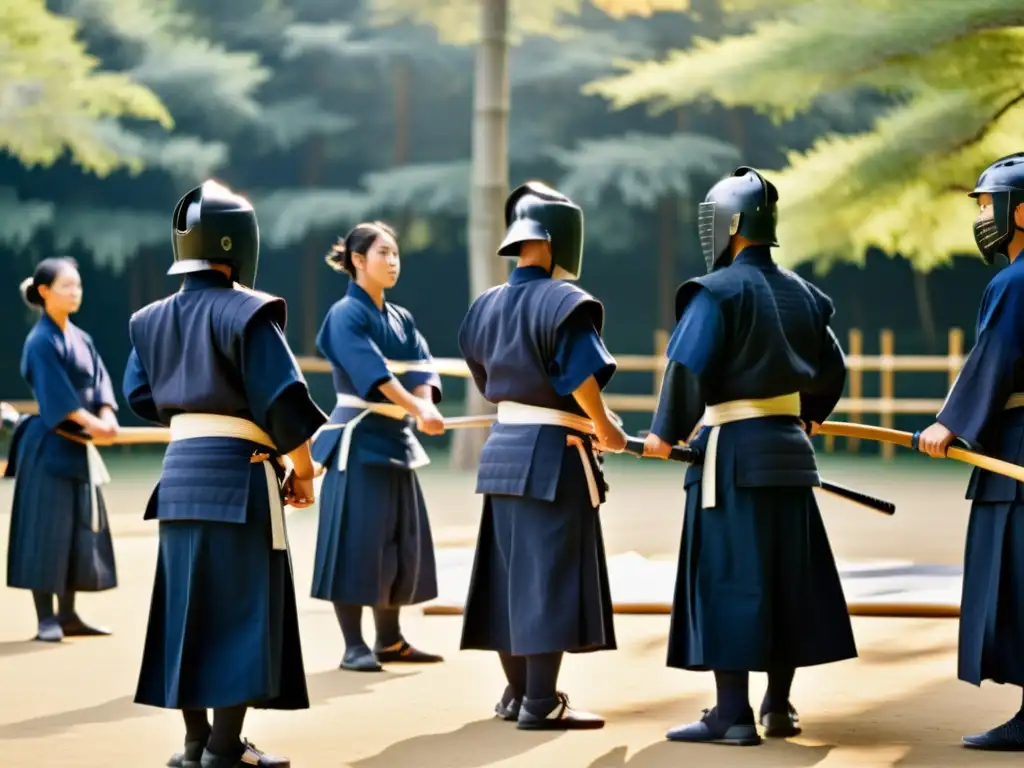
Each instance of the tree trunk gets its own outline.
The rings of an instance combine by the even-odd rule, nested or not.
[[[471,301],[489,288],[507,279],[508,269],[506,261],[495,254],[504,232],[504,201],[508,191],[508,128],[509,106],[508,48],[509,0],[480,0],[480,39],[476,54],[472,151],[472,180],[469,204],[468,234]],[[486,435],[486,430],[473,429],[456,431],[452,441],[451,464],[457,469],[470,469],[476,466]],[[467,381],[467,414],[476,415],[493,412],[471,381]]]
[[[927,353],[933,354],[938,351],[938,337],[935,318],[931,300],[927,273],[914,270],[913,275],[914,292],[919,321],[925,343],[927,347]]]

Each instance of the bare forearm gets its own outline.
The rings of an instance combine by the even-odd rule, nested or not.
[[[614,426],[604,401],[599,385],[594,377],[589,377],[578,389],[573,392],[573,397],[595,425],[599,433],[611,430]]]
[[[416,396],[411,393],[396,379],[392,378],[391,380],[379,386],[379,390],[388,400],[404,409],[411,415],[416,416],[419,412],[419,405]]]
[[[286,455],[292,463],[294,474],[301,480],[308,480],[313,478],[315,474],[314,465],[311,454],[309,441],[308,440]]]
[[[84,408],[80,408],[70,414],[66,417],[86,429],[90,429],[100,423],[101,420]]]

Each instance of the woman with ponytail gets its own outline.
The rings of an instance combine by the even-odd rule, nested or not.
[[[441,382],[437,373],[425,369],[433,358],[409,311],[385,300],[385,291],[396,285],[401,267],[395,230],[380,222],[358,224],[325,258],[333,269],[347,273],[350,279],[346,295],[331,307],[318,333],[317,348],[331,363],[338,404],[313,444],[313,456],[326,474],[322,487],[312,597],[333,602],[346,647],[340,668],[355,671],[380,671],[382,663],[443,661],[441,657],[409,646],[399,627],[399,606],[422,603],[438,596],[433,540],[426,507],[415,470],[429,462],[411,427],[415,425],[426,434],[443,434],[443,420],[435,405],[441,400]],[[373,608],[377,639],[372,651],[363,639],[361,624],[364,605]],[[386,361],[423,361],[425,368],[393,376]]]
[[[8,587],[32,590],[38,619],[37,641],[58,642],[68,636],[109,635],[109,630],[87,625],[75,611],[76,592],[112,590],[117,582],[113,548],[100,484],[108,479],[92,439],[109,439],[117,434],[116,403],[112,382],[90,336],[69,321],[82,303],[82,285],[76,262],[67,258],[48,258],[39,263],[33,275],[21,284],[22,299],[41,314],[22,347],[21,372],[39,404],[39,414],[19,420],[12,441],[6,475],[16,479],[11,520],[7,570]],[[58,613],[54,614],[53,596],[57,595]]]

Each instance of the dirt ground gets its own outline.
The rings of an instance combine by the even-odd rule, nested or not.
[[[1020,690],[989,685],[978,690],[955,680],[957,620],[854,619],[861,658],[798,673],[793,700],[801,712],[805,733],[796,739],[752,749],[670,744],[663,739],[667,727],[696,717],[712,700],[712,676],[666,669],[664,659],[667,616],[617,616],[619,651],[568,658],[560,683],[578,705],[604,714],[610,723],[603,731],[560,735],[526,734],[488,716],[503,683],[499,665],[489,654],[457,651],[461,619],[407,611],[403,626],[412,642],[447,655],[446,664],[370,675],[338,671],[342,645],[330,605],[309,598],[316,511],[295,511],[289,522],[312,709],[296,713],[253,712],[247,720],[246,735],[264,749],[289,756],[302,768],[474,768],[492,766],[588,768],[667,768],[671,766],[877,766],[1020,765],[1020,756],[974,753],[959,747],[960,736],[1001,722],[1020,706]],[[155,561],[156,525],[141,521],[142,509],[157,468],[153,459],[112,455],[108,458],[115,481],[108,491],[121,586],[115,591],[80,597],[79,608],[87,619],[116,629],[113,638],[74,640],[55,646],[26,641],[36,630],[31,601],[27,593],[0,586],[0,762],[21,768],[160,766],[183,736],[177,714],[132,704]],[[820,499],[837,558],[847,562],[879,559],[951,564],[960,562],[968,506],[964,496],[967,468],[913,457],[891,463],[825,457],[822,469],[827,478],[897,502],[897,514],[892,519],[822,495]],[[609,554],[634,551],[649,557],[675,558],[680,531],[681,475],[678,466],[616,457],[608,462],[612,494],[603,514]],[[439,548],[471,545],[479,507],[471,475],[445,471],[443,458],[421,474]],[[5,559],[11,486],[0,482],[0,557]],[[755,676],[751,694],[756,702],[763,689],[763,676]]]

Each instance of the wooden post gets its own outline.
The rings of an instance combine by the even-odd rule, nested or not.
[[[670,336],[669,331],[659,328],[654,331],[653,342],[655,363],[653,369],[653,384],[652,388],[656,401],[660,396],[661,388],[667,366],[666,352]]]
[[[863,372],[861,367],[848,371],[849,391],[849,397],[854,400],[863,398]],[[859,329],[851,329],[848,334],[848,355],[863,357],[863,335]],[[847,442],[847,452],[858,453],[860,448],[860,438],[849,438]],[[853,423],[860,423],[862,418],[862,412],[858,409],[851,409],[848,418]]]
[[[893,406],[895,397],[894,376],[894,332],[889,329],[883,329],[880,333],[881,372],[880,370],[881,426],[887,428],[893,428]],[[882,443],[882,458],[888,460],[894,459],[895,451],[894,446],[888,443]]]
[[[958,328],[951,328],[948,333],[948,385],[951,390],[958,376],[962,365],[962,361],[964,345],[964,334],[962,329]]]

